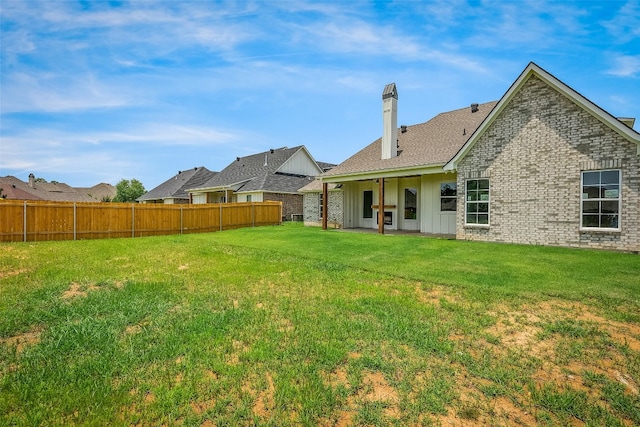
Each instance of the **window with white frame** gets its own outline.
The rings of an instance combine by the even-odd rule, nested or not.
[[[581,224],[582,228],[608,229],[620,229],[621,185],[621,174],[620,170],[600,170],[596,171],[582,171]]]
[[[455,212],[457,205],[457,182],[449,182],[447,183],[440,183],[440,202],[441,200],[440,211],[443,212]]]
[[[465,223],[471,225],[489,225],[489,208],[490,204],[489,179],[471,179],[466,181],[465,210]]]

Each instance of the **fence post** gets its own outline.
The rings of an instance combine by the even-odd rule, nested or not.
[[[132,238],[136,237],[135,236],[135,206],[132,202]]]
[[[77,228],[77,221],[76,217],[77,213],[76,208],[76,204],[74,201],[73,210],[73,239],[75,242],[77,236],[76,232]]]
[[[183,207],[181,204],[180,209],[180,234],[183,234]]]
[[[219,204],[220,210],[219,220],[220,230],[218,231],[222,231],[223,229],[222,222],[223,218],[222,211],[222,203]]]
[[[24,203],[23,212],[23,241],[26,242],[27,242],[27,202],[25,199]]]
[[[252,205],[252,227],[255,227],[255,205],[252,201],[251,207]]]

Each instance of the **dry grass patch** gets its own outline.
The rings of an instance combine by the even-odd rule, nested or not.
[[[0,339],[0,343],[7,346],[12,347],[15,349],[16,354],[21,354],[27,347],[35,345],[39,343],[41,334],[43,330],[42,326],[36,325],[29,330],[25,332],[6,338]]]

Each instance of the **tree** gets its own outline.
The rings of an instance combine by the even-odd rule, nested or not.
[[[123,179],[116,184],[116,195],[113,199],[114,202],[132,202],[139,197],[143,195],[146,191],[142,183],[136,179],[129,180]]]

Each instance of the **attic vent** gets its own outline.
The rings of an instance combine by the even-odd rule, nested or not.
[[[405,125],[401,125],[401,133],[406,133],[407,131],[407,126]]]
[[[472,103],[471,106],[471,112],[474,113],[478,111],[479,109],[479,104],[475,103]]]

